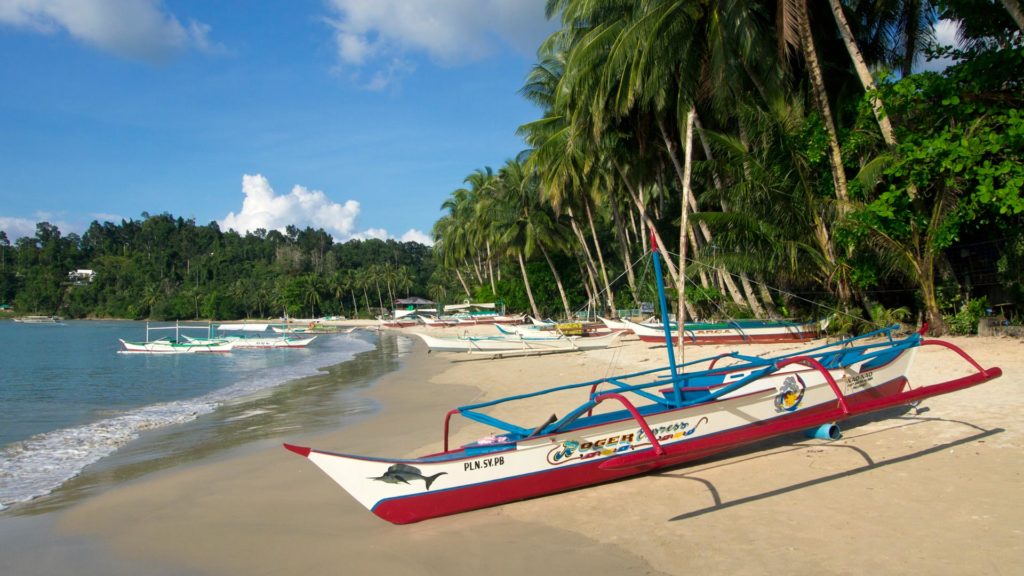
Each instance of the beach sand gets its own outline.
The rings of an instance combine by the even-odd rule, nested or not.
[[[273,444],[151,474],[90,497],[62,511],[19,520],[29,526],[0,546],[0,572],[7,574],[378,574],[497,575],[532,573],[637,574],[1019,574],[1024,562],[1024,505],[1021,448],[1024,441],[1024,348],[1019,340],[994,338],[949,338],[985,366],[1001,366],[1005,376],[975,388],[923,401],[918,411],[905,407],[845,423],[843,439],[833,442],[788,436],[687,466],[566,493],[402,526],[393,526],[370,513],[310,463]],[[379,414],[327,434],[289,436],[280,440],[329,450],[403,458],[440,450],[444,413],[458,405],[665,364],[664,349],[628,339],[618,348],[581,354],[465,361],[459,356],[428,354],[420,342],[399,369],[365,392],[383,407]],[[967,374],[967,365],[953,353],[932,345],[921,349],[910,374],[912,384],[923,384]],[[454,442],[470,441],[491,430],[459,424]],[[735,348],[706,346],[687,349],[687,359],[710,356]],[[801,348],[794,345],[744,347],[744,353],[779,353]],[[559,405],[540,405],[527,415],[541,421]],[[19,557],[8,555],[16,543]]]

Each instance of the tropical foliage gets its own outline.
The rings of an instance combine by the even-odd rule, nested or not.
[[[38,223],[35,236],[18,238],[11,246],[5,233],[0,231],[0,303],[10,303],[18,313],[56,313],[69,317],[96,317],[178,319],[206,318],[225,319],[281,317],[317,317],[323,314],[370,317],[392,307],[393,299],[423,292],[434,270],[429,248],[418,243],[375,240],[352,240],[337,245],[325,231],[291,226],[283,232],[259,230],[243,236],[234,231],[222,232],[215,222],[200,227],[195,222],[165,214],[151,216],[144,213],[142,220],[125,220],[119,224],[94,222],[84,234],[62,235],[58,228],[46,222]],[[93,277],[68,276],[74,270],[93,270]]]
[[[570,314],[582,308],[632,308],[651,299],[650,276],[638,265],[651,241],[669,255],[668,272],[680,314],[695,317],[748,315],[757,317],[847,315],[850,327],[905,317],[912,310],[936,332],[944,331],[941,292],[1000,292],[996,277],[1013,276],[998,298],[1020,298],[1020,232],[1024,179],[1024,51],[1016,2],[872,2],[617,0],[548,0],[548,15],[562,24],[543,44],[521,94],[539,106],[542,117],[518,129],[529,149],[498,169],[476,169],[442,206],[446,213],[435,225],[435,289],[468,297],[496,296],[536,314]],[[949,255],[987,242],[992,271],[989,286],[957,274]],[[933,26],[940,17],[960,22],[962,50],[934,46]],[[953,57],[953,64],[941,72],[912,73],[926,57]]]

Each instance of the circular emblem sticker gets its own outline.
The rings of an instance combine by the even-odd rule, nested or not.
[[[787,377],[779,388],[779,392],[774,401],[775,408],[779,412],[790,412],[795,411],[799,406],[805,393],[805,384],[801,378],[797,375],[792,375]]]

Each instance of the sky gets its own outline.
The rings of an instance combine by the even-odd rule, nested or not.
[[[84,232],[93,220],[116,222],[164,212],[245,232],[258,228],[281,229],[290,224],[324,229],[338,241],[371,237],[428,242],[442,202],[477,168],[499,167],[526,147],[515,134],[516,127],[540,117],[541,112],[518,94],[542,41],[556,26],[544,18],[544,0],[0,0],[0,227],[11,240],[32,235],[39,220],[57,225],[64,234]]]

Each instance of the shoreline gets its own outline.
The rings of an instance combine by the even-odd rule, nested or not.
[[[191,418],[179,422],[140,428],[134,437],[111,452],[86,465],[50,491],[26,500],[10,502],[0,511],[0,517],[37,515],[64,508],[83,498],[122,482],[160,470],[245,448],[290,428],[329,429],[338,425],[338,419],[348,419],[377,408],[363,402],[351,391],[372,385],[382,375],[399,367],[402,354],[390,339],[383,344],[379,335],[366,336],[348,336],[353,342],[338,345],[356,349],[342,356],[302,355],[308,357],[300,374],[281,375],[282,379],[269,379],[266,385],[254,387],[239,395],[217,399],[216,407],[208,412],[194,412]],[[112,413],[94,423],[79,424],[43,433],[56,434],[104,424],[161,404],[194,403],[201,407],[203,398],[232,390],[245,381],[241,380],[198,396],[157,402]],[[290,351],[271,351],[272,354],[290,354]]]
[[[86,539],[126,567],[164,567],[171,573],[233,574],[323,572],[342,564],[355,574],[517,574],[523,571],[584,570],[600,574],[688,574],[694,572],[750,574],[844,574],[869,570],[882,573],[1008,573],[1024,560],[1020,524],[1024,508],[1017,494],[1024,467],[1019,458],[1024,436],[1024,360],[1020,341],[995,338],[952,339],[985,366],[1002,365],[1005,376],[982,386],[926,400],[920,411],[891,412],[846,424],[843,439],[832,443],[788,436],[690,465],[598,486],[404,526],[393,526],[371,514],[316,468],[277,445],[164,470],[116,487],[46,517],[59,550]],[[427,353],[418,339],[402,366],[358,393],[381,405],[377,413],[341,428],[310,434],[288,434],[276,439],[336,451],[397,458],[438,450],[445,411],[456,406],[536,388],[537,382],[565,383],[662,361],[664,350],[629,341],[620,348],[600,352],[465,362]],[[921,350],[911,374],[936,376],[956,370],[938,350]],[[455,441],[476,437],[474,426],[453,420]],[[700,347],[694,356],[710,356],[728,347]],[[76,573],[110,573],[78,565]]]

